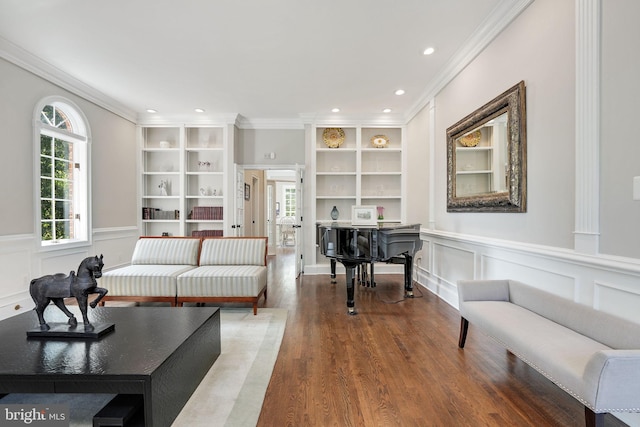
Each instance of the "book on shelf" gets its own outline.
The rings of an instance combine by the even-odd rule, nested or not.
[[[179,210],[162,210],[157,208],[147,207],[142,207],[142,220],[176,220],[180,218]]]
[[[223,220],[223,207],[219,206],[194,206],[192,210],[190,215],[190,219],[195,220]]]
[[[192,231],[192,237],[222,237],[223,235],[223,230],[196,230]]]

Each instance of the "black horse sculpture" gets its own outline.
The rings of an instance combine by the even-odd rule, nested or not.
[[[44,311],[51,301],[69,317],[68,324],[75,327],[77,323],[75,316],[68,310],[64,303],[64,298],[75,297],[83,317],[85,331],[90,331],[94,329],[87,316],[88,294],[93,293],[99,293],[98,297],[89,304],[93,309],[107,293],[106,289],[98,287],[96,279],[102,277],[103,255],[92,257],[87,257],[81,263],[76,274],[72,270],[68,276],[61,273],[48,275],[30,281],[30,294],[35,303],[35,309],[40,325],[40,329],[44,331],[49,330],[49,326],[44,319]]]

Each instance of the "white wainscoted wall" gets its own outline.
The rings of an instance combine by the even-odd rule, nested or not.
[[[640,264],[637,260],[580,254],[573,251],[507,241],[428,230],[422,229],[423,248],[415,260],[417,281],[454,307],[458,308],[457,281],[464,279],[511,279],[518,280],[557,295],[640,323],[640,286]]]
[[[125,228],[101,229],[94,230],[93,237],[93,245],[74,249],[51,251],[38,251],[33,235],[12,235],[0,237],[0,270],[3,274],[0,278],[0,320],[33,309],[34,305],[29,293],[29,284],[32,279],[48,274],[61,273],[68,274],[71,270],[76,271],[81,261],[89,256],[105,254],[105,264],[104,271],[127,265],[130,261],[136,241],[139,237],[138,227],[127,227]]]

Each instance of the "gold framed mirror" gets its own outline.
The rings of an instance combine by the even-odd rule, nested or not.
[[[525,83],[521,81],[447,129],[447,212],[526,212],[526,128]]]

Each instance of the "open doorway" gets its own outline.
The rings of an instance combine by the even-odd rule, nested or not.
[[[298,191],[296,191],[296,178],[297,174],[295,169],[244,169],[245,182],[250,184],[252,194],[245,207],[245,235],[267,235],[269,243],[268,255],[289,254],[295,251],[299,238],[300,230],[296,215]]]

